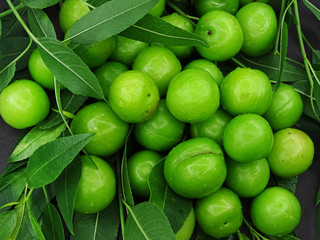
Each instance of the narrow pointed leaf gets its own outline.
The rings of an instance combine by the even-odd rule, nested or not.
[[[63,110],[74,114],[84,103],[87,99],[88,98],[80,95],[78,95],[74,94],[69,91],[65,89],[65,90],[61,91],[61,100],[62,108]],[[38,128],[42,129],[46,129],[51,128],[63,122],[63,121],[60,114],[54,111],[51,111],[51,112],[46,120],[42,122],[41,126]],[[57,105],[52,108],[57,109]]]
[[[21,161],[12,163],[7,163],[7,166],[6,164],[5,168],[1,174],[1,177],[0,178],[6,176],[11,173],[15,171],[17,169],[23,166],[23,168],[25,164],[26,166],[27,160],[25,160]]]
[[[18,200],[26,185],[26,179],[24,173],[24,168],[19,170],[11,173],[2,178],[1,177],[0,194],[0,207],[4,205],[12,202],[16,202]],[[7,207],[5,208],[0,209],[0,214],[7,210],[9,208]]]
[[[75,198],[79,180],[81,175],[81,163],[77,157],[69,166],[67,166],[57,180],[55,181],[56,197],[59,209],[68,228],[73,235],[73,222],[74,208]]]
[[[29,157],[40,147],[45,144],[58,138],[65,129],[65,124],[61,124],[57,126],[49,129],[44,129],[46,130],[41,129],[41,125],[39,125],[33,128],[19,143],[16,147],[13,152],[10,156],[8,162],[15,162],[23,160]]]
[[[76,94],[86,96],[90,96],[99,99],[104,99],[103,93],[98,81],[96,77],[88,67],[81,59],[78,55],[75,54],[72,50],[62,43],[55,39],[51,38],[44,37],[39,39],[38,45],[40,53],[45,63],[57,80],[72,92]]]
[[[157,17],[147,14],[140,20],[121,33],[121,35],[126,37],[135,39],[141,41],[151,43],[156,43],[161,44],[167,46],[195,46],[208,47],[209,45],[201,38],[197,35],[186,31],[174,26],[171,24]]]
[[[128,143],[128,139],[132,130],[132,127],[127,137],[124,148],[121,164],[121,176],[122,192],[124,200],[131,206],[135,205],[134,204],[134,201],[130,184],[128,169],[127,162],[127,155]]]
[[[106,209],[96,214],[84,214],[76,213],[74,221],[74,235],[71,236],[71,240],[118,240],[118,232],[120,223],[119,214],[119,209],[117,201],[116,202],[116,198]]]
[[[312,10],[312,12],[318,19],[320,22],[320,10],[316,7],[309,1],[307,0],[303,0],[303,4],[304,3],[306,7],[308,7],[311,12]]]
[[[31,8],[40,9],[46,8],[54,5],[58,3],[60,1],[58,0],[19,0],[22,2],[27,6]]]
[[[28,8],[28,15],[29,23],[32,33],[37,37],[49,37],[56,38],[56,35],[54,27],[52,23],[49,18],[44,11],[40,9]]]
[[[71,27],[69,36],[77,43],[86,44],[90,44],[99,41],[101,41],[111,36],[119,33],[142,18],[159,0],[114,0],[106,2],[99,7],[93,10],[84,16]]]
[[[43,212],[47,203],[47,201],[42,188],[37,188],[39,189],[34,189],[28,201],[28,205],[36,219],[40,219],[39,218]]]
[[[0,71],[0,92],[8,85],[14,76],[15,72],[16,69],[15,64],[11,64],[9,67],[2,71]]]
[[[1,71],[9,64],[14,60],[26,49],[29,44],[29,38],[23,37],[12,37],[0,40],[0,71]],[[26,67],[28,63],[29,57],[33,48],[31,47],[25,55],[21,58],[19,60],[16,64],[16,69],[17,71],[22,69]]]
[[[318,71],[320,70],[320,51],[318,50],[314,50],[312,53],[312,65],[315,70]]]
[[[168,220],[164,214],[157,206],[152,203],[147,202],[143,202],[135,206],[130,209],[130,213],[125,224],[124,234],[126,240],[145,240],[145,239],[149,240],[153,239],[170,240],[176,240],[175,236],[171,228]]]
[[[38,239],[41,240],[45,240],[45,238],[41,230],[41,229],[40,225],[30,208],[28,206],[28,215],[30,223],[34,231],[37,236]]]
[[[296,122],[296,126],[304,131],[309,132],[320,133],[320,126],[318,122],[314,119],[307,116],[303,114],[300,118],[298,122],[297,124]],[[320,202],[320,194],[319,196],[319,204]]]
[[[272,178],[270,178],[269,186],[279,186],[288,190],[294,194],[296,190],[298,177],[297,176],[289,178],[283,178],[275,176],[272,176]]]
[[[26,32],[16,17],[12,17],[12,15],[7,15],[9,16],[6,16],[1,19],[2,25],[1,39],[4,39],[12,37],[26,37],[28,36]],[[19,11],[18,11],[20,15],[24,22],[28,22],[27,12],[27,8],[24,8]]]
[[[46,240],[56,240],[65,239],[63,226],[62,223],[61,218],[57,210],[52,203],[48,203],[46,206],[44,211],[42,215],[42,231],[44,235]]]
[[[164,178],[163,173],[163,160],[153,167],[149,177],[150,195],[150,201],[158,206],[162,212],[164,212],[168,219],[172,228],[174,233],[178,232],[181,228],[189,215],[192,208],[192,200],[190,199],[183,198],[176,194],[167,184]]]
[[[11,235],[15,227],[17,220],[16,211],[14,210],[10,210],[0,215],[0,224],[1,228],[0,235],[0,239],[8,239],[10,235]]]
[[[98,7],[103,4],[111,0],[87,0],[86,2],[92,6],[97,7]]]
[[[279,74],[279,68],[280,56],[272,53],[267,54],[259,57],[248,57],[241,54],[238,54],[235,58],[247,67],[258,69],[264,72],[268,76],[270,80],[276,81]],[[282,75],[282,82],[294,82],[308,79],[305,70],[287,61],[286,60],[284,67]]]
[[[19,213],[21,221],[17,220],[20,222],[16,225],[16,229],[15,230],[17,235],[16,238],[12,238],[12,239],[23,240],[38,239],[37,233],[35,231],[29,217],[27,208],[26,203],[23,203],[19,208]]]
[[[21,178],[23,178],[25,172],[24,169],[20,169],[6,176],[0,178],[0,192],[11,185],[16,181]]]
[[[54,141],[46,144],[37,149],[32,156],[31,156],[27,165],[26,171],[27,179],[29,186],[35,188],[44,186],[50,183],[56,179],[60,175],[63,170],[77,155],[88,142],[89,142],[93,135],[91,134],[81,134],[57,139]]]

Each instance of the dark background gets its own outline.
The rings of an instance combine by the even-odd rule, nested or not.
[[[297,237],[302,240],[314,240],[318,239],[317,222],[317,215],[318,209],[315,204],[315,200],[320,181],[320,134],[308,132],[309,136],[313,139],[315,146],[315,155],[313,164],[306,172],[299,176],[296,195],[300,202],[302,207],[302,216],[301,221],[296,231],[297,233]],[[8,158],[12,152],[16,143],[19,133],[19,131],[7,125],[0,116],[0,173],[4,168]],[[299,1],[300,11],[300,17],[302,25],[302,30],[315,49],[320,49],[320,22],[309,10],[305,8],[302,1]],[[295,29],[290,29],[288,55],[292,58],[301,61],[301,57],[299,45],[296,38]],[[46,10],[52,21],[57,24],[58,21],[57,16],[59,9],[58,5]],[[311,2],[320,9],[320,0],[308,0]],[[0,11],[1,13],[3,8],[5,5],[5,0],[0,0]]]

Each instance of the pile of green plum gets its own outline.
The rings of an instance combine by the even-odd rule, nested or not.
[[[165,11],[165,1],[161,0],[149,13],[173,25],[201,36],[210,47],[176,46],[164,46],[142,42],[116,35],[87,47],[77,54],[92,70],[100,84],[106,101],[101,101],[91,98],[73,115],[68,113],[71,134],[94,133],[93,137],[84,148],[85,155],[81,156],[82,170],[75,202],[75,210],[81,213],[96,213],[106,208],[115,197],[118,182],[111,158],[122,150],[125,145],[132,146],[128,152],[127,168],[132,192],[141,202],[150,199],[149,176],[155,164],[163,163],[163,178],[173,191],[181,197],[193,199],[193,208],[186,222],[187,227],[176,234],[177,239],[190,239],[196,223],[208,235],[215,238],[222,238],[237,232],[244,222],[242,199],[250,200],[250,219],[255,227],[265,235],[282,236],[291,233],[299,223],[301,215],[301,206],[294,194],[284,188],[270,185],[270,175],[288,179],[304,172],[311,166],[314,155],[314,144],[306,133],[294,127],[303,112],[303,103],[300,95],[292,86],[284,83],[273,85],[267,75],[260,70],[236,66],[228,72],[221,71],[220,64],[230,59],[240,52],[248,56],[260,56],[270,51],[275,43],[278,25],[275,11],[265,1],[205,0],[193,0],[193,7],[199,18],[197,23],[178,13]],[[30,56],[28,67],[32,79],[19,79],[8,85],[0,94],[0,115],[12,128],[23,129],[34,126],[46,119],[50,111],[50,99],[47,94],[54,89],[54,76],[46,66],[37,47]],[[68,39],[68,29],[80,18],[90,12],[89,6],[82,0],[65,0],[61,6],[59,16],[60,27]]]

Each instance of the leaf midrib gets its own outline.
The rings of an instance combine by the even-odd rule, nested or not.
[[[171,35],[160,33],[144,27],[142,27],[134,24],[130,26],[137,28],[138,29],[139,29],[143,30],[147,32],[153,33],[153,34],[169,38],[173,39],[177,39],[191,41],[189,40],[195,41],[200,43],[204,43],[200,40],[195,38],[194,39],[185,37],[182,37]]]
[[[32,175],[28,177],[28,180],[32,179],[35,174],[36,174],[45,167],[49,164],[54,160],[62,155],[69,150],[75,147],[80,144],[84,141],[87,140],[87,137],[83,139],[76,144],[71,147],[68,148],[61,152],[57,155],[54,157],[50,159],[43,165],[35,171]]]
[[[31,8],[31,10],[38,25],[45,37],[49,37],[44,30],[37,17],[35,13],[33,8]]]
[[[71,39],[79,36],[82,34],[83,34],[93,29],[94,28],[99,26],[105,23],[125,14],[130,11],[132,11],[137,8],[144,5],[149,3],[150,2],[152,1],[150,0],[135,6],[122,12],[112,16],[112,17],[109,18],[96,24],[91,26],[84,30],[70,37]],[[108,2],[107,3],[108,5]]]
[[[67,69],[79,79],[92,90],[99,96],[103,98],[89,83],[83,78],[76,72],[63,62],[54,55],[46,48],[43,46],[41,42],[37,40],[38,45],[45,51],[53,58],[64,67]],[[50,44],[56,44],[58,43],[54,42]],[[48,39],[50,39],[49,37]]]

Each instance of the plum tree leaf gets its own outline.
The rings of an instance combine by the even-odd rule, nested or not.
[[[63,124],[58,125],[49,129],[42,129],[40,124],[31,129],[25,136],[18,144],[11,155],[10,156],[8,160],[9,163],[20,161],[25,159],[29,157],[40,147],[45,144],[58,138],[61,134],[66,128],[67,127]]]
[[[0,70],[0,92],[8,85],[14,76],[15,72],[16,69],[15,64],[11,64],[10,66],[5,69],[4,68],[1,72]]]
[[[127,206],[129,209],[130,214],[127,219],[126,224],[125,222],[124,236],[126,240],[138,240],[143,239],[150,240],[154,239],[171,240],[175,240],[176,238],[171,228],[168,220],[164,214],[155,204],[148,202],[143,202],[131,208],[128,204]]]
[[[60,175],[63,170],[77,155],[82,149],[90,140],[94,134],[79,134],[76,135],[60,138],[46,144],[37,149],[34,153],[30,158],[26,168],[26,173],[28,184],[31,187],[35,188],[44,186],[57,179],[56,178]]]
[[[0,40],[0,71],[1,71],[5,68],[12,62],[28,47],[29,43],[29,38],[25,37],[12,37]],[[16,71],[20,70],[26,67],[27,66],[30,55],[34,47],[31,47],[19,60],[16,64]]]
[[[38,39],[37,42],[41,56],[42,56],[43,60],[52,73],[56,78],[56,79],[73,93],[85,96],[90,96],[99,99],[104,99],[104,95],[97,79],[87,65],[82,61],[80,57],[64,44],[57,40],[52,38],[44,37]]]
[[[174,26],[171,24],[157,17],[147,14],[140,20],[136,23],[132,25],[127,29],[119,34],[125,37],[134,39],[145,42],[152,43],[156,43],[161,44],[167,46],[196,46],[207,47],[209,46],[202,38],[195,34],[186,31]]]
[[[15,210],[11,210],[5,212],[0,215],[0,224],[1,228],[0,235],[0,239],[8,239],[12,233],[15,227],[17,220],[16,212]]]
[[[305,6],[309,8],[309,9],[318,19],[320,22],[320,10],[309,1],[307,0],[303,0],[303,2],[305,5]]]
[[[74,235],[71,236],[71,240],[118,240],[118,231],[120,222],[119,215],[119,209],[117,201],[116,202],[116,198],[107,208],[95,214],[86,214],[76,213],[74,220]]]
[[[41,229],[40,225],[38,221],[34,215],[31,209],[28,206],[27,211],[28,209],[28,215],[30,223],[34,231],[37,236],[38,239],[41,240],[45,240],[45,238],[41,230]]]
[[[45,239],[50,240],[56,240],[65,239],[64,230],[62,223],[61,218],[57,210],[53,204],[49,203],[47,203],[47,204],[42,215],[42,232],[44,233]]]
[[[167,184],[164,178],[163,173],[163,167],[164,161],[161,161],[155,165],[152,170],[149,177],[150,195],[150,201],[159,207],[161,211],[163,211],[167,217],[169,221],[174,233],[178,232],[178,231],[183,225],[189,215],[192,208],[192,200],[181,197],[174,192]]]
[[[101,41],[109,37],[119,33],[127,28],[136,22],[144,16],[159,0],[113,0],[105,3],[91,11],[76,22],[70,29],[69,39],[71,38],[75,42],[83,44],[91,44],[95,42]]]
[[[58,0],[19,0],[27,6],[31,8],[40,9],[46,8],[54,5],[58,3],[60,1]]]
[[[77,158],[71,162],[69,166],[66,167],[62,173],[55,182],[56,196],[57,201],[59,209],[68,228],[71,233],[74,234],[73,229],[73,222],[74,208],[75,198],[79,180],[81,175],[81,161]]]
[[[258,69],[264,72],[268,76],[270,80],[276,81],[279,74],[279,68],[280,56],[276,54],[270,53],[257,57],[248,57],[241,54],[236,55],[235,59],[236,59],[247,67],[253,68],[254,69]],[[307,75],[305,70],[296,65],[286,61],[284,65],[282,76],[282,82],[294,82],[308,79]]]
[[[44,11],[40,9],[28,8],[28,15],[29,23],[32,33],[37,37],[49,37],[56,38],[56,35],[54,27],[52,23],[49,18]]]
[[[17,201],[19,197],[23,191],[26,185],[25,169],[22,168],[9,174],[5,176],[0,179],[0,207],[1,207],[6,204]],[[8,207],[6,207],[0,209],[0,214],[2,213],[8,209]]]

